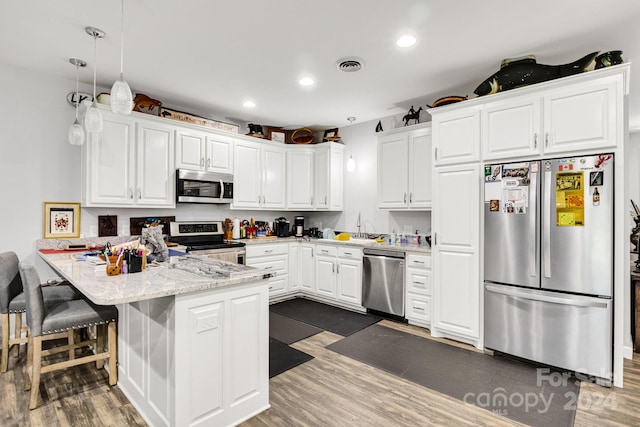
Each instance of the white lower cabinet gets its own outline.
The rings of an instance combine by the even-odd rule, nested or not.
[[[300,290],[311,293],[315,293],[315,247],[316,245],[312,243],[300,243],[299,249],[298,264],[292,264],[292,268],[298,267],[298,277]]]
[[[426,327],[430,327],[431,323],[431,257],[426,255],[407,254],[406,259],[406,293],[405,316],[408,322],[415,325]]]
[[[149,426],[158,427],[183,426],[223,426],[236,425],[251,416],[269,408],[269,389],[268,296],[264,281],[215,289],[118,305],[119,318],[118,345],[118,387],[133,404]]]
[[[250,245],[246,247],[246,265],[266,270],[275,274],[274,276],[268,279],[269,283],[269,298],[283,295],[289,292],[289,243],[271,243],[269,244],[262,244]]]
[[[320,244],[315,246],[317,254],[315,262],[315,295],[346,306],[362,309],[362,274],[363,254],[362,249],[350,246],[339,247],[328,245]]]

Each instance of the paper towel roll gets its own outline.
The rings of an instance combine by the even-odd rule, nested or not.
[[[232,239],[239,239],[240,237],[240,222],[238,218],[234,218],[233,221]]]

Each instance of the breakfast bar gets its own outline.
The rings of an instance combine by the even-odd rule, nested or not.
[[[40,250],[40,258],[97,305],[117,305],[119,311],[118,336],[118,386],[151,426],[224,426],[235,425],[269,408],[268,373],[268,279],[271,275],[262,270],[198,256],[177,256],[164,263],[151,264],[139,273],[106,276],[104,265],[78,260],[75,254],[63,251]]]

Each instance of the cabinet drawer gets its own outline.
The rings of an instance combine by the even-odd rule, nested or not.
[[[319,245],[316,245],[316,251],[318,255],[329,256],[336,256],[337,252],[337,246],[317,244]]]
[[[408,267],[425,268],[431,269],[431,256],[425,255],[407,254],[406,259],[406,263]]]
[[[337,253],[338,252],[339,257],[349,258],[356,259],[362,259],[363,257],[363,253],[362,249],[358,248],[350,247],[351,246],[347,247],[338,247]]]
[[[284,274],[288,273],[288,257],[285,255],[279,255],[281,256],[268,257],[260,258],[247,261],[247,265],[253,267],[267,270],[270,272],[275,272],[279,274]]]
[[[279,244],[264,244],[246,245],[246,254],[247,258],[254,257],[273,255],[286,254],[288,253],[288,243],[283,243]]]
[[[431,321],[431,298],[417,295],[409,294],[407,295],[406,310],[406,317],[426,321]]]
[[[279,276],[273,277],[269,279],[269,295],[272,296],[283,293],[287,291],[287,280],[288,276],[286,275]]]
[[[406,284],[408,291],[430,296],[431,294],[431,271],[423,269],[409,268],[407,269]]]

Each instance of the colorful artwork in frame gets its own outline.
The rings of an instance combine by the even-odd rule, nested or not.
[[[44,202],[44,239],[67,238],[80,238],[80,203],[51,202]]]

